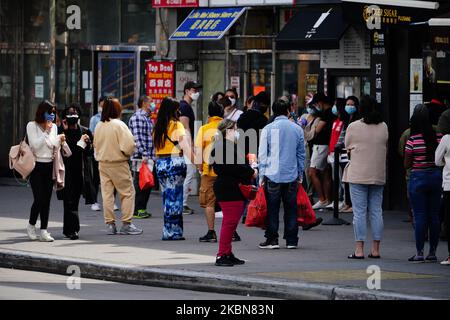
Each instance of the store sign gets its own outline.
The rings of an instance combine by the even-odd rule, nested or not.
[[[371,31],[371,54],[371,68],[372,78],[371,89],[370,91],[375,93],[374,95],[376,100],[378,104],[381,104],[384,108],[384,110],[388,110],[387,109],[386,103],[388,103],[388,67],[388,55],[386,49],[387,41],[386,34],[378,31]]]
[[[158,109],[160,104],[165,97],[174,97],[174,74],[175,66],[173,62],[166,62],[146,61],[146,95],[150,96],[156,104]]]
[[[181,7],[198,7],[199,5],[199,0],[152,0],[152,7],[155,8],[162,8]]]
[[[170,37],[169,40],[220,40],[228,30],[242,14],[247,9],[243,8],[206,8],[204,9],[194,9],[177,29]]]
[[[400,25],[408,25],[415,22],[422,22],[427,20],[436,14],[436,10],[426,9],[421,9],[408,7],[381,5],[374,5],[367,1],[367,4],[343,2],[345,20],[346,19],[351,22],[359,23],[363,22],[369,29],[381,29],[381,27]]]
[[[331,50],[321,50],[321,62],[320,64],[321,68],[327,68],[331,69],[335,68],[344,69],[370,69],[370,34],[364,30],[357,30],[352,27],[346,32],[340,41],[339,49]]]

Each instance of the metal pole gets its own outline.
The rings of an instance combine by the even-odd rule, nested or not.
[[[339,218],[339,191],[340,187],[339,170],[339,163],[340,153],[342,152],[342,148],[336,144],[334,152],[334,175],[333,180],[334,178],[333,185],[333,218],[322,224],[325,225],[349,225],[350,223],[344,220]]]
[[[225,88],[228,89],[229,87],[229,68],[230,64],[229,49],[230,44],[229,43],[229,38],[227,34],[225,37],[225,77]]]

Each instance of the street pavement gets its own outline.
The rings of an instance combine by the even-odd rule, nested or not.
[[[243,298],[242,296],[204,292],[153,287],[138,285],[132,285],[92,279],[82,279],[78,288],[71,286],[67,287],[67,276],[58,275],[32,271],[28,271],[0,268],[0,300],[239,300]],[[258,297],[245,297],[249,300],[258,300],[263,299]]]
[[[233,250],[236,256],[247,261],[245,265],[225,268],[213,266],[218,243],[199,243],[198,238],[206,233],[207,229],[203,213],[195,196],[189,197],[189,204],[196,212],[192,215],[184,215],[184,229],[185,241],[162,241],[162,201],[158,192],[151,195],[148,207],[153,216],[149,219],[133,221],[145,231],[139,236],[107,235],[101,212],[93,212],[81,199],[80,210],[81,229],[79,241],[64,240],[61,233],[63,216],[62,203],[53,196],[51,207],[49,230],[56,240],[52,243],[32,242],[28,240],[25,230],[32,201],[31,188],[16,186],[8,180],[1,180],[0,185],[0,252],[4,249],[20,252],[39,253],[62,257],[170,270],[190,271],[203,273],[273,280],[282,280],[291,283],[306,283],[332,285],[367,290],[368,266],[377,265],[381,271],[381,290],[390,292],[434,298],[450,299],[450,268],[436,263],[411,264],[406,260],[416,251],[412,226],[405,222],[406,212],[385,212],[385,231],[381,251],[382,259],[348,260],[347,256],[352,253],[354,247],[353,226],[319,226],[308,231],[300,231],[299,249],[295,250],[284,249],[285,243],[280,237],[281,250],[260,250],[257,245],[264,240],[264,232],[256,228],[249,228],[240,223],[238,229],[243,241],[233,243]],[[440,261],[447,257],[446,242],[441,242],[437,254]],[[327,220],[333,215],[327,211],[320,211],[317,215]],[[352,214],[344,214],[340,216],[348,221],[352,220]],[[219,235],[221,219],[216,219],[216,231]],[[370,252],[367,247],[366,255]],[[282,222],[280,232],[282,236]]]

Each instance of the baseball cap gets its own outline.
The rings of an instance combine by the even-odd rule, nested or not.
[[[198,89],[202,88],[202,85],[197,82],[193,81],[189,81],[185,83],[184,90],[189,90],[193,88]]]

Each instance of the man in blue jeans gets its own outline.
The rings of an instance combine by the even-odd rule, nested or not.
[[[304,168],[305,156],[304,138],[303,131],[300,127],[288,119],[290,108],[290,104],[282,100],[277,100],[272,107],[273,112],[275,116],[274,121],[268,125],[262,130],[259,149],[259,166],[260,184],[264,183],[265,187],[267,206],[267,226],[265,234],[266,241],[260,244],[258,248],[265,249],[279,249],[278,241],[279,217],[280,204],[282,199],[284,208],[284,237],[287,249],[296,249],[298,244],[297,201],[297,196],[298,186],[302,181]]]

